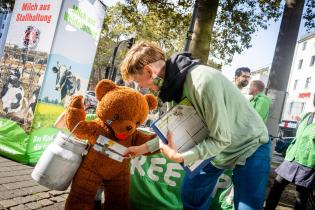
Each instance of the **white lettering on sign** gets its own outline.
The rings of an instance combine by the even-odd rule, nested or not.
[[[166,159],[164,158],[153,158],[149,159],[145,156],[142,156],[132,159],[131,162],[130,172],[133,176],[135,172],[137,169],[140,175],[141,176],[145,176],[146,174],[143,168],[143,166],[145,162],[150,160],[150,164],[147,173],[148,178],[149,178],[154,181],[159,181],[162,176],[164,181],[167,185],[175,187],[176,185],[176,181],[172,180],[172,177],[178,179],[182,178],[181,177],[181,173],[178,171],[182,171],[184,169],[177,163],[166,163]],[[166,170],[164,174],[163,176],[163,174],[164,169],[159,165],[166,165]],[[155,173],[162,173],[160,177]]]
[[[213,191],[212,192],[211,197],[214,198],[216,194],[218,189],[221,188],[219,189],[224,189],[228,188],[231,185],[232,181],[230,176],[223,174],[222,173],[219,177],[215,187]]]
[[[55,136],[45,135],[43,136],[35,136],[33,137],[33,141],[34,143],[39,142],[49,142],[49,143],[53,141],[53,137]]]
[[[183,168],[179,165],[181,164],[175,163],[168,163],[166,173],[165,171],[164,179],[165,183],[166,183],[171,186],[176,186],[176,182],[170,179],[172,177],[180,178],[181,176],[181,174],[177,171],[174,170],[183,170]]]
[[[143,176],[145,175],[145,173],[142,167],[142,166],[145,162],[147,158],[146,156],[139,156],[141,157],[137,157],[131,160],[131,164],[130,171],[131,174],[134,174],[135,170],[136,169],[137,169],[140,175]]]
[[[162,165],[166,164],[166,160],[163,158],[152,158],[151,161],[151,163],[149,168],[147,172],[148,177],[155,181],[158,181],[159,180],[159,176],[155,175],[154,172],[154,171],[161,172],[159,173],[163,172],[163,168],[157,165]]]

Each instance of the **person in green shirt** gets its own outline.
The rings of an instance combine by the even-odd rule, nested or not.
[[[181,188],[181,196],[184,209],[203,210],[208,210],[211,202],[211,194],[218,178],[222,173],[224,169],[233,169],[234,199],[235,208],[241,210],[262,209],[269,172],[270,164],[270,144],[266,127],[263,121],[234,84],[218,71],[208,66],[202,65],[188,53],[177,54],[166,60],[163,50],[153,42],[141,41],[131,48],[122,62],[120,70],[124,80],[137,82],[142,87],[149,88],[154,91],[158,92],[158,98],[164,102],[172,102],[177,103],[186,97],[192,104],[208,128],[208,136],[194,147],[182,153],[178,153],[175,149],[171,131],[167,135],[168,145],[161,144],[156,140],[152,140],[142,145],[135,147],[129,147],[126,155],[137,156],[160,149],[164,156],[173,161],[188,166],[199,160],[208,160],[208,164],[192,178],[185,174]]]
[[[253,80],[250,84],[249,91],[249,95],[252,95],[253,97],[250,101],[251,104],[258,113],[265,123],[266,123],[268,118],[270,105],[271,105],[271,101],[269,97],[268,97],[262,92],[265,90],[265,86],[263,82],[260,80]]]
[[[311,112],[313,113],[308,113],[303,116],[296,133],[296,136],[289,146],[286,153],[285,159],[276,170],[277,175],[271,188],[268,197],[266,201],[266,205],[265,210],[274,210],[279,202],[281,195],[286,186],[290,183],[294,183],[296,187],[297,194],[296,195],[295,210],[302,210],[306,209],[307,200],[315,187],[315,123],[314,116],[315,112]],[[313,103],[315,108],[315,95],[314,93]]]

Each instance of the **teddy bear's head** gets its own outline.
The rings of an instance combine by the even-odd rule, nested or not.
[[[138,126],[144,123],[148,115],[149,111],[155,109],[157,106],[157,99],[153,95],[149,94],[143,95],[135,90],[128,87],[118,86],[110,80],[102,80],[97,84],[96,89],[96,96],[99,102],[96,111],[97,116],[104,122],[111,127],[115,134],[118,139],[123,140],[134,133],[137,127]]]

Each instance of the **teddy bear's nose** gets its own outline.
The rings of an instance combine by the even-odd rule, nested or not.
[[[132,126],[130,125],[126,127],[127,131],[130,131],[132,128]]]

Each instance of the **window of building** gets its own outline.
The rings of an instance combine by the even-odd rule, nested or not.
[[[300,113],[301,115],[304,111],[306,102],[305,104],[305,102],[302,102],[300,108]]]
[[[302,68],[303,60],[302,58],[300,61],[299,59],[298,69],[301,69]]]
[[[307,42],[303,42],[303,45],[302,50],[305,50],[307,45]]]
[[[311,58],[310,66],[313,66],[315,62],[315,56],[314,54]]]
[[[5,12],[4,19],[5,21],[7,17],[7,14]]]
[[[296,90],[298,82],[298,80],[295,80],[294,83],[293,90]]]
[[[0,39],[2,37],[2,33],[0,33]]]
[[[293,109],[294,103],[295,102],[291,102],[289,105],[288,114],[291,115]]]
[[[2,28],[3,30],[5,25],[3,24],[2,24]]]
[[[306,89],[309,88],[311,81],[311,77],[308,77],[306,80],[305,87]]]

